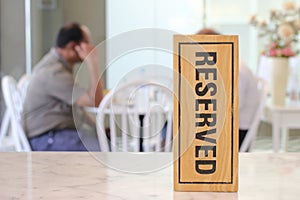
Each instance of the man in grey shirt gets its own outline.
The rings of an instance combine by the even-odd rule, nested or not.
[[[100,78],[99,63],[96,51],[94,51],[94,46],[90,44],[90,35],[87,28],[77,23],[71,23],[62,27],[59,31],[56,41],[56,46],[49,51],[34,68],[31,78],[24,104],[24,122],[25,128],[32,150],[43,151],[74,151],[99,150],[98,142],[96,134],[91,132],[92,128],[83,128],[77,132],[73,116],[74,112],[83,106],[98,106],[103,97],[103,90]],[[75,64],[84,60],[87,64],[90,82],[88,89],[84,89],[74,82],[73,73],[73,69]]]

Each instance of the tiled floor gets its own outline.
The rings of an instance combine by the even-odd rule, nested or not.
[[[272,141],[272,136],[270,135],[258,135],[254,143],[254,145],[252,151],[255,152],[273,152]],[[286,151],[289,152],[300,152],[300,134],[291,133],[288,141]],[[282,152],[284,151],[282,147],[280,150],[280,152]],[[282,146],[282,144],[280,145]]]
[[[273,152],[272,143],[272,130],[270,125],[271,124],[261,123],[259,128],[257,137],[254,144],[252,151],[255,152]],[[289,152],[300,152],[300,130],[290,130],[290,134],[288,142],[286,151]],[[10,148],[2,149],[0,147],[0,151],[12,151],[14,150]],[[279,151],[281,152],[284,150],[282,149]]]

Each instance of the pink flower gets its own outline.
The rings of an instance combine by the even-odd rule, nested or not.
[[[281,49],[277,49],[275,50],[276,52],[276,56],[280,57],[281,56],[283,55],[283,50]]]
[[[255,15],[251,16],[250,20],[250,24],[258,28],[259,31],[258,34],[259,37],[264,37],[268,38],[268,40],[263,51],[263,55],[274,57],[289,57],[297,55],[300,52],[297,50],[299,38],[298,35],[300,31],[300,18],[299,14],[300,8],[298,5],[296,9],[296,4],[291,0],[286,0],[283,4],[283,9],[277,10],[270,10],[269,20],[261,20]],[[297,45],[295,47],[295,51],[293,45]]]
[[[269,56],[276,56],[276,50],[275,49],[271,49],[269,52]]]
[[[283,50],[283,55],[288,56],[294,56],[295,54],[290,48],[286,48],[284,49]]]
[[[277,46],[277,42],[273,42],[271,43],[269,48],[271,49],[275,49]]]

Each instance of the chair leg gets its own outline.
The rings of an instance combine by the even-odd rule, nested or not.
[[[9,112],[6,110],[4,114],[1,126],[0,135],[0,144],[8,132],[9,127],[9,123],[10,119]]]

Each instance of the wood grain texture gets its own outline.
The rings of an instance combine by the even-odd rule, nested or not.
[[[174,129],[174,189],[178,191],[220,191],[233,192],[238,190],[238,36],[212,35],[191,35],[187,36],[177,35],[174,38]]]

